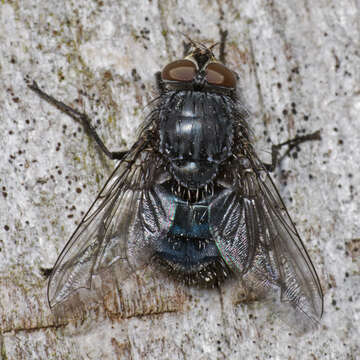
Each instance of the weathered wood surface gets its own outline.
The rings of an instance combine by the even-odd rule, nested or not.
[[[0,3],[0,159],[0,283],[1,359],[342,359],[359,359],[360,270],[359,249],[360,119],[360,6],[358,1],[226,1],[222,2],[194,1],[114,1],[38,2],[23,0]],[[228,286],[220,291],[203,291],[185,288],[160,279],[150,284],[141,279],[123,296],[123,308],[107,318],[100,313],[82,323],[66,325],[56,322],[46,303],[46,281],[40,269],[51,267],[60,251],[113,168],[73,121],[35,96],[25,85],[23,78],[27,75],[37,80],[41,87],[63,101],[88,113],[111,149],[125,149],[135,140],[137,127],[143,119],[144,108],[154,94],[153,74],[169,61],[182,56],[182,32],[208,44],[218,41],[220,27],[229,31],[227,53],[228,65],[240,74],[244,96],[253,114],[251,125],[257,138],[260,155],[269,159],[270,140],[275,143],[286,140],[298,132],[322,129],[322,142],[303,144],[296,160],[286,159],[274,176],[283,197],[316,266],[325,292],[325,313],[321,326],[312,333],[299,337],[270,314],[262,302],[240,303]]]

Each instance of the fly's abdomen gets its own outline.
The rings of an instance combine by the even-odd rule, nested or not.
[[[188,188],[193,189],[199,188],[207,184],[216,176],[219,164],[228,158],[231,154],[231,147],[233,126],[231,117],[226,107],[223,96],[218,94],[190,91],[179,91],[170,96],[164,104],[163,109],[160,113],[160,151],[169,159],[171,172],[178,182]]]
[[[171,225],[166,233],[159,234],[154,251],[154,255],[160,265],[165,266],[170,273],[175,275],[188,284],[204,286],[208,287],[218,283],[225,279],[231,272],[221,257],[209,228],[209,207],[206,202],[190,204],[173,195],[168,194],[174,204],[175,210],[175,215]]]

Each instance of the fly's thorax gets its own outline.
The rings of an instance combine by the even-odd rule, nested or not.
[[[220,94],[188,90],[169,93],[160,113],[160,145],[159,150],[170,162],[170,170],[176,180],[184,186],[193,189],[200,188],[211,182],[217,174],[220,164],[232,155],[233,123],[233,119],[231,115],[231,110],[227,105],[226,97]]]

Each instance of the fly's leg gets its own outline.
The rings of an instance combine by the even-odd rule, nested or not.
[[[163,94],[165,91],[165,87],[164,82],[161,77],[161,73],[160,71],[155,73],[156,86],[160,94]]]
[[[220,37],[219,60],[224,64],[226,64],[226,56],[225,49],[228,32],[227,30],[222,30],[220,27]]]
[[[28,87],[44,100],[53,105],[60,110],[72,118],[76,121],[82,124],[87,134],[94,139],[100,148],[106,156],[113,160],[120,160],[126,155],[126,151],[113,152],[109,150],[101,139],[96,132],[93,126],[91,125],[89,117],[85,113],[81,113],[76,110],[57,100],[53,97],[47,94],[40,89],[35,81],[28,85]]]
[[[290,153],[292,149],[293,149],[302,143],[309,141],[314,141],[321,140],[320,130],[317,131],[313,133],[301,136],[298,136],[285,142],[275,145],[272,146],[272,163],[270,164],[263,164],[265,167],[269,172],[273,172],[275,169],[278,163],[280,163],[282,159]],[[288,147],[285,153],[280,157],[279,158],[279,153],[280,149],[284,146],[288,146]]]

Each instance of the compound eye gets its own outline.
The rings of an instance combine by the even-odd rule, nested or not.
[[[231,88],[235,88],[237,80],[235,74],[225,66],[219,63],[214,63],[209,64],[206,69],[206,79],[208,83],[213,85]]]
[[[166,65],[162,71],[161,76],[163,80],[178,81],[187,82],[192,81],[195,75],[197,69],[195,64],[191,61],[186,59],[181,59],[183,60],[178,60]]]

